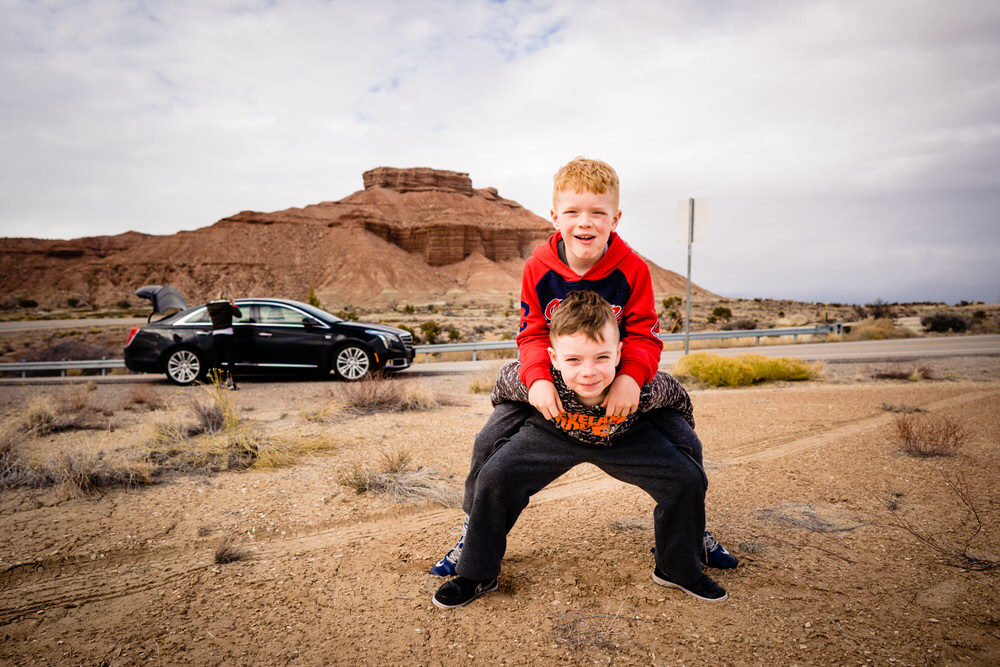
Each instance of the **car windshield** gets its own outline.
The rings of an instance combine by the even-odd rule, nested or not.
[[[301,304],[297,303],[296,306],[312,315],[318,319],[324,320],[330,322],[337,322],[342,321],[342,319],[325,311],[307,304]]]

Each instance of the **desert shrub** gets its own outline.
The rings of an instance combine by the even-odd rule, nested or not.
[[[28,298],[23,298],[18,300],[18,306],[21,308],[34,308],[38,306],[38,302],[36,300]]]
[[[969,322],[962,315],[940,312],[922,317],[920,321],[927,331],[939,333],[946,333],[950,331],[957,333],[965,332],[969,327]]]
[[[420,326],[420,329],[427,344],[435,344],[438,336],[441,332],[441,326],[432,320],[424,321]]]
[[[91,342],[83,339],[81,334],[77,332],[59,340],[50,338],[46,345],[32,346],[23,356],[23,361],[60,361],[64,360],[73,361],[98,359],[114,357],[121,354],[121,347],[104,341]]]
[[[867,309],[870,316],[874,319],[892,319],[894,316],[893,307],[879,298],[867,305]]]
[[[732,317],[732,312],[730,308],[723,306],[718,306],[713,309],[712,315],[718,319],[730,320]]]
[[[305,302],[317,308],[322,308],[322,305],[317,295],[316,294],[314,286],[310,284],[306,297]]]
[[[901,414],[894,419],[893,425],[895,441],[900,451],[910,456],[927,457],[952,456],[963,446],[968,436],[958,423],[944,416]]]
[[[942,475],[962,511],[963,516],[957,520],[949,522],[948,528],[932,529],[922,526],[899,512],[898,493],[894,497],[880,499],[894,525],[907,531],[934,554],[940,562],[964,570],[981,571],[985,572],[1000,569],[1000,562],[991,546],[995,540],[991,530],[996,525],[986,520],[989,509],[984,507],[981,501],[974,499],[964,476],[960,474],[953,479],[942,470]]]
[[[905,327],[897,327],[891,319],[865,320],[853,326],[849,332],[845,334],[844,339],[852,341],[865,340],[878,340],[915,337],[916,333]]]
[[[450,341],[456,341],[461,339],[462,335],[460,331],[455,328],[449,328],[448,333],[448,337]]]
[[[740,318],[740,319],[729,321],[721,326],[721,330],[727,331],[732,330],[751,330],[759,328],[757,320],[746,318]]]
[[[768,357],[756,354],[746,354],[729,357],[707,352],[699,352],[682,357],[674,366],[673,371],[679,378],[691,377],[708,386],[744,386],[767,381],[795,381],[813,379],[819,376],[822,366],[809,363],[797,358],[781,357]]]

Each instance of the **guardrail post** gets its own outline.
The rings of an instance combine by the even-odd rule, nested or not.
[[[62,377],[66,377],[67,375],[67,369],[63,368],[60,372],[60,376]],[[62,359],[63,362],[67,362],[69,360],[65,358]]]

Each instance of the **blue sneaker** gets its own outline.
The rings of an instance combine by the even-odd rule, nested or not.
[[[455,546],[446,553],[445,556],[435,563],[430,570],[430,574],[434,576],[451,576],[456,574],[456,569],[464,543],[465,536],[468,526],[468,516],[461,527],[457,526],[451,529],[450,534],[460,536]]]
[[[737,566],[738,560],[727,551],[722,545],[718,543],[708,531],[704,532],[704,547],[701,557],[702,563],[709,567],[720,569],[731,569]]]

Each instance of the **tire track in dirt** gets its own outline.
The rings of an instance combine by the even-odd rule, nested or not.
[[[165,587],[186,576],[214,567],[214,542],[187,549],[174,547],[152,550],[109,552],[96,559],[51,558],[13,565],[0,573],[0,627],[23,617],[60,607],[69,608]],[[424,528],[452,525],[463,516],[460,509],[423,505],[390,509],[358,521],[342,522],[312,533],[292,535],[252,545],[250,559],[269,561],[347,546],[359,540],[398,538],[401,519]],[[886,413],[828,427],[806,427],[797,434],[766,439],[739,448],[736,454],[715,458],[712,463],[716,467],[760,462],[793,455],[890,424],[895,415]],[[622,483],[597,469],[580,471],[572,477],[559,479],[531,499],[535,505],[596,493]],[[993,390],[967,393],[933,402],[922,407],[932,411],[957,407],[997,396],[1000,392]]]

